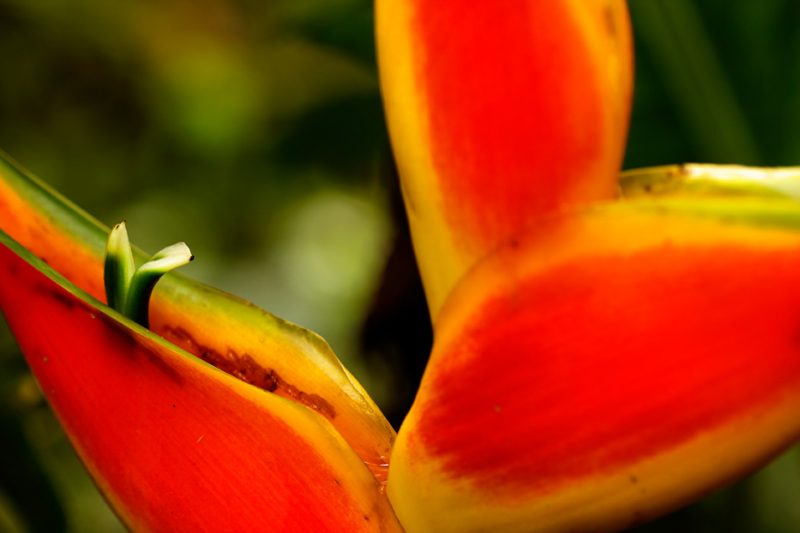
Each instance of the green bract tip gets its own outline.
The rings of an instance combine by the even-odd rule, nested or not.
[[[148,311],[151,294],[158,280],[165,274],[193,260],[193,256],[187,245],[183,242],[171,245],[159,251],[148,261],[136,270],[125,222],[121,222],[112,229],[107,242],[104,272],[105,287],[108,305],[128,317],[148,328]]]

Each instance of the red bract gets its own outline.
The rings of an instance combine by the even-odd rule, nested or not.
[[[722,213],[703,213],[715,203],[706,199],[679,206],[633,203],[542,220],[540,228],[505,245],[481,262],[458,284],[440,313],[434,350],[415,404],[401,429],[392,456],[388,493],[403,524],[413,530],[531,530],[608,530],[637,524],[696,497],[746,472],[793,442],[800,433],[800,352],[796,340],[800,287],[794,274],[800,266],[800,236],[796,202],[791,202],[796,216],[786,226],[725,221]],[[755,202],[763,217],[776,213],[771,201]],[[420,478],[429,482],[414,490]]]
[[[327,422],[303,407],[247,385],[220,372],[86,298],[39,264],[3,234],[0,243],[0,273],[5,281],[0,288],[0,301],[10,326],[51,405],[102,491],[128,525],[138,530],[191,531],[203,530],[376,531],[393,529],[394,518],[371,473]]]
[[[40,384],[86,465],[123,520],[134,529],[501,531],[617,530],[673,509],[751,470],[794,441],[800,433],[800,352],[796,339],[800,315],[800,205],[793,195],[800,174],[717,168],[694,176],[689,169],[648,171],[617,181],[630,103],[631,55],[627,10],[622,0],[569,0],[557,3],[435,0],[377,0],[378,41],[385,106],[435,330],[435,345],[419,394],[397,437],[373,402],[320,338],[235,298],[176,276],[167,277],[155,292],[150,308],[152,332],[137,326],[93,298],[102,298],[102,248],[106,229],[6,161],[0,168],[0,304]]]
[[[378,44],[383,95],[394,150],[398,160],[414,243],[431,311],[435,317],[446,295],[465,271],[492,248],[535,221],[538,214],[567,205],[614,197],[627,128],[632,78],[631,38],[627,10],[623,1],[518,2],[514,7],[496,2],[463,2],[456,0],[380,0],[376,3]]]

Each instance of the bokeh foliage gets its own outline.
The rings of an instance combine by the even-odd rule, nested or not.
[[[0,0],[0,56],[5,59],[0,91],[0,147],[108,225],[126,218],[134,241],[149,251],[179,240],[187,240],[198,258],[186,273],[250,299],[261,306],[322,333],[396,422],[407,408],[431,340],[402,219],[390,206],[397,197],[377,86],[370,0],[149,0],[106,2],[99,0]],[[774,165],[800,164],[800,1],[732,2],[724,0],[630,0],[637,42],[637,89],[626,167],[688,161]],[[59,531],[112,531],[122,529],[91,484],[42,399],[6,329],[0,330],[0,530]],[[751,479],[642,529],[649,531],[800,531],[800,454],[795,450]]]

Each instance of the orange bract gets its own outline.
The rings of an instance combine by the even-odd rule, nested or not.
[[[641,207],[623,206],[541,220],[540,228],[502,248],[477,266],[456,288],[440,314],[435,348],[415,405],[401,429],[392,458],[389,494],[401,520],[409,530],[528,530],[600,530],[627,527],[675,507],[751,469],[791,443],[800,433],[800,347],[797,343],[797,325],[800,318],[800,234],[796,230],[729,224],[713,217],[685,215]],[[416,479],[429,481],[421,488]]]
[[[207,362],[252,385],[300,403],[315,411],[332,423],[373,472],[378,480],[385,481],[388,458],[395,434],[378,408],[356,380],[341,364],[324,340],[313,333],[282,320],[244,301],[217,290],[178,276],[168,276],[156,287],[150,308],[150,328],[156,333]],[[103,253],[107,230],[90,217],[9,162],[0,158],[0,228],[79,287],[99,299],[104,299],[103,278]]]
[[[353,531],[390,531],[399,529],[377,481],[328,422],[303,407],[249,386],[203,363],[99,305],[93,305],[32,266],[21,249],[0,232],[0,274],[7,282],[0,285],[0,305],[47,398],[93,476],[126,523],[135,529],[174,531],[218,530]]]

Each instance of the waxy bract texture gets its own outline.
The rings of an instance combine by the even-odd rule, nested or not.
[[[435,330],[435,346],[418,395],[397,439],[376,406],[319,337],[222,293],[178,277],[168,277],[156,291],[150,310],[152,333],[102,305],[102,252],[105,229],[9,162],[0,164],[0,304],[44,391],[90,471],[126,524],[137,529],[342,530],[472,531],[597,531],[631,526],[686,503],[757,467],[800,435],[800,203],[762,175],[739,173],[732,188],[725,170],[709,173],[703,181],[662,179],[650,172],[624,180],[615,203],[630,104],[632,39],[624,0],[517,1],[378,0],[376,4],[381,81],[391,136]]]
[[[436,316],[444,299],[458,279],[484,254],[536,220],[537,214],[571,204],[613,197],[627,130],[632,80],[631,37],[626,2],[618,0],[523,1],[510,5],[503,2],[446,0],[378,0],[376,8],[381,85],[393,148],[397,159],[417,257],[432,315]]]
[[[327,421],[306,407],[248,385],[198,360],[103,306],[58,276],[5,235],[0,232],[0,306],[48,400],[96,482],[127,525],[135,530],[186,531],[210,530],[285,531],[391,531],[400,529],[375,477]]]
[[[800,433],[800,347],[797,343],[797,325],[800,320],[800,234],[796,218],[784,227],[740,225],[703,212],[708,200],[698,203],[696,215],[670,211],[668,205],[633,204],[542,220],[539,228],[504,246],[478,265],[457,287],[440,312],[435,349],[414,407],[402,427],[393,453],[389,485],[390,497],[401,520],[410,531],[547,530],[611,530],[635,525],[691,500],[755,467],[793,442]],[[772,203],[755,201],[768,213]]]
[[[183,277],[172,275],[159,282],[150,305],[150,329],[172,343],[230,374],[258,388],[287,398],[311,408],[332,423],[380,480],[385,480],[388,457],[394,437],[394,432],[370,397],[342,365],[325,341],[314,333],[284,321],[240,299]],[[103,301],[103,255],[108,229],[8,160],[0,158],[0,228],[77,286]]]

